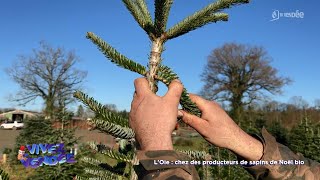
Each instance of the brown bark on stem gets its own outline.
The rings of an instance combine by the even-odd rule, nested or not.
[[[149,66],[148,64],[149,70],[149,71],[147,75],[147,81],[148,79],[150,89],[155,93],[157,92],[157,84],[156,86],[155,76],[157,75],[158,67],[161,62],[161,54],[163,50],[163,43],[164,43],[163,39],[159,38],[157,38],[152,41],[152,47],[149,60]]]

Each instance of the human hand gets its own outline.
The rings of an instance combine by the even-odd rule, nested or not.
[[[183,85],[179,81],[175,80],[169,85],[169,89],[165,96],[162,97],[158,96],[151,91],[149,87],[148,82],[145,78],[137,78],[134,83],[136,91],[131,106],[131,110],[129,116],[129,122],[130,126],[134,131],[136,135],[136,139],[139,143],[142,150],[173,150],[171,135],[175,127],[177,118],[179,102],[183,88]]]
[[[196,103],[202,114],[201,118],[181,110],[178,110],[183,113],[182,120],[189,125],[199,132],[207,141],[217,146],[229,149],[241,156],[249,160],[257,160],[261,158],[263,151],[263,147],[260,141],[257,140],[246,133],[236,124],[220,106],[220,105],[212,101],[208,101],[196,95],[190,94],[191,100]]]

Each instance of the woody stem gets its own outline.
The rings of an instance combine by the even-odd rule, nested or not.
[[[147,81],[148,79],[150,89],[155,93],[157,92],[157,86],[156,82],[155,77],[157,74],[159,64],[160,66],[161,60],[161,54],[163,50],[163,41],[161,38],[157,38],[152,41],[152,47],[149,60],[149,63],[148,68],[149,66],[149,71],[147,74]]]

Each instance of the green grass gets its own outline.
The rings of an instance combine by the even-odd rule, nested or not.
[[[203,139],[203,137],[197,132],[191,128],[184,127],[180,127],[179,130],[176,131],[176,135],[173,138],[173,142],[175,150],[176,149],[186,150],[190,150],[207,151],[206,147],[207,141]]]

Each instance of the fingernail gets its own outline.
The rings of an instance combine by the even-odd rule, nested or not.
[[[181,117],[179,118],[183,117],[183,115],[182,111],[178,110],[178,117]]]

